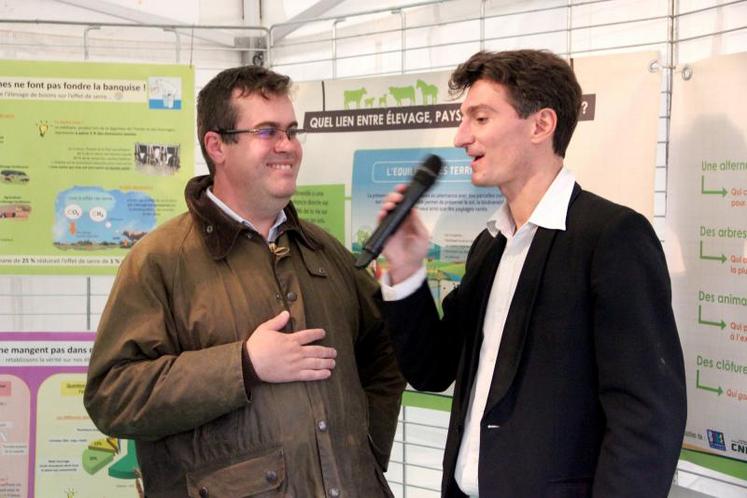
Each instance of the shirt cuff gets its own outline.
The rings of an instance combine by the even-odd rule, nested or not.
[[[427,275],[425,266],[423,265],[412,275],[403,281],[392,286],[390,277],[388,272],[384,272],[381,276],[379,282],[381,287],[382,297],[384,301],[395,301],[403,299],[415,293],[425,280]]]

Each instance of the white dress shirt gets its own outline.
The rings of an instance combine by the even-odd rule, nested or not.
[[[223,211],[230,217],[235,220],[258,233],[260,233],[252,223],[242,217],[222,201],[208,188],[206,192],[208,197]],[[267,242],[270,243],[275,242],[278,236],[278,227],[288,219],[283,209],[281,210],[276,219],[273,225],[268,232]]]
[[[538,227],[547,229],[564,230],[568,207],[575,182],[573,174],[567,168],[562,168],[532,213],[527,222],[517,230],[507,203],[503,203],[487,223],[488,232],[495,238],[500,232],[507,240],[490,293],[483,326],[483,339],[480,351],[478,367],[470,398],[464,433],[459,450],[455,471],[455,478],[462,492],[474,497],[478,496],[478,470],[481,422],[486,405],[502,335],[511,302],[532,241]],[[401,299],[415,292],[425,278],[425,267],[402,283],[390,287],[388,275],[382,277],[382,295],[385,300]]]

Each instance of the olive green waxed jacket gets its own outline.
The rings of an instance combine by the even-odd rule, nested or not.
[[[366,272],[354,269],[350,253],[330,235],[314,225],[299,220],[291,203],[286,209],[287,219],[276,242],[289,250],[271,251],[263,237],[230,218],[205,196],[210,177],[193,178],[185,189],[189,212],[167,221],[138,242],[122,263],[100,322],[90,363],[84,403],[95,424],[106,434],[135,440],[147,498],[194,497],[351,497],[370,498],[392,496],[382,474],[388,463],[404,384],[378,311],[377,284]],[[245,356],[242,373],[242,348],[252,330],[285,309],[291,313],[291,331],[323,327],[327,335],[318,343],[337,349],[336,366],[329,380],[270,384],[257,380]]]

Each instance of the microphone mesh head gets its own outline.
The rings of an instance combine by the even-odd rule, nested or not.
[[[439,175],[443,165],[443,161],[439,156],[435,155],[430,155],[423,161],[422,167],[428,170],[436,176]]]
[[[443,161],[438,155],[429,155],[418,168],[415,173],[413,180],[425,185],[430,185],[434,183],[438,177],[443,166]]]

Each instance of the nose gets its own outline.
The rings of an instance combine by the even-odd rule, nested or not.
[[[274,150],[280,152],[294,150],[296,146],[300,147],[299,141],[289,139],[287,133],[283,130],[279,130],[279,136],[276,140],[274,144]]]
[[[471,132],[466,120],[463,119],[460,123],[454,138],[454,145],[461,148],[465,147],[471,144],[475,140]]]

